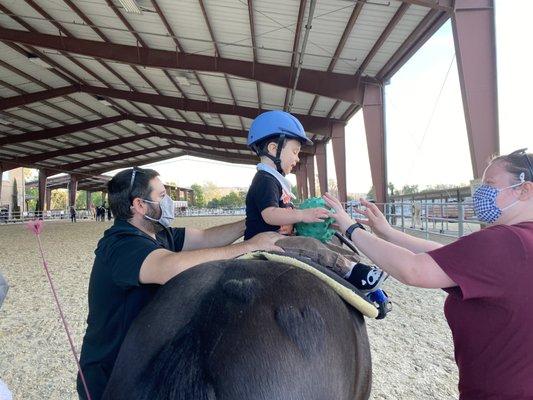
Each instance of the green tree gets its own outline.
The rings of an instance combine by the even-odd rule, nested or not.
[[[86,198],[87,200],[86,191],[79,191],[81,192],[77,192],[75,204],[75,208],[78,210],[85,209],[87,209],[87,203]]]
[[[200,208],[205,207],[206,204],[203,187],[198,184],[193,184],[191,187],[194,193],[195,201],[195,206]]]
[[[401,194],[405,194],[403,195],[410,194],[415,194],[419,192],[419,188],[418,185],[404,185],[402,189],[401,190]]]
[[[63,189],[58,189],[53,191],[52,190],[51,199],[51,209],[54,210],[65,210],[67,207],[67,190]]]
[[[374,186],[372,186],[368,192],[366,196],[368,200],[374,200],[376,199],[375,190]]]

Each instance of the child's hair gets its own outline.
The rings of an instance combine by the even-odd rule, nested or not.
[[[525,152],[528,149],[521,149],[511,153],[507,155],[497,156],[492,159],[490,163],[498,162],[502,162],[507,172],[513,175],[517,181],[520,180],[520,176],[523,172],[525,181],[533,181],[533,154]]]
[[[271,136],[262,141],[258,142],[257,145],[256,145],[261,154],[265,154],[268,153],[268,147],[270,143],[275,143],[277,146],[278,142],[278,136]],[[285,147],[288,140],[293,139],[291,138],[286,138],[286,140],[284,140],[282,145],[282,149]]]

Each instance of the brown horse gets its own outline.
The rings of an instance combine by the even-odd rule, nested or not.
[[[369,345],[363,316],[345,303],[332,289],[310,273],[281,263],[261,260],[230,260],[206,263],[186,271],[164,285],[150,304],[144,308],[130,329],[124,341],[103,398],[110,400],[134,399],[149,400],[357,400],[368,399],[371,385],[371,362]]]

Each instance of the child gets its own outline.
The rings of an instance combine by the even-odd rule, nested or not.
[[[323,208],[317,208],[302,210],[295,210],[291,202],[295,197],[291,190],[291,184],[285,177],[299,161],[298,155],[302,145],[312,145],[311,141],[307,138],[302,125],[295,117],[288,113],[281,111],[268,111],[258,116],[253,122],[250,128],[248,138],[248,145],[262,160],[257,166],[257,172],[249,189],[246,200],[246,228],[244,238],[246,240],[261,232],[274,231],[289,235],[292,233],[292,224],[299,222],[319,222],[328,217],[328,211]]]
[[[257,166],[257,172],[251,184],[246,199],[246,227],[244,237],[245,241],[259,233],[267,231],[276,231],[286,235],[292,234],[293,224],[301,222],[308,223],[320,222],[329,217],[329,211],[323,208],[294,209],[291,200],[295,198],[291,190],[291,184],[285,177],[296,165],[299,161],[298,156],[302,145],[312,145],[312,141],[307,138],[303,127],[297,118],[287,112],[277,110],[266,112],[258,116],[253,122],[249,131],[247,144],[260,157],[261,161]],[[377,289],[386,276],[381,270],[359,263],[353,263],[349,271],[343,271],[341,275],[356,287],[366,292],[370,292]]]

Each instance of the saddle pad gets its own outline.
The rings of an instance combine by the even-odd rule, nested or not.
[[[347,281],[345,285],[339,282],[343,279],[342,278],[334,279],[326,273],[319,270],[318,268],[293,257],[261,251],[247,253],[237,258],[240,259],[253,259],[262,258],[270,261],[274,261],[293,266],[304,270],[314,275],[329,286],[346,302],[358,310],[364,315],[371,318],[376,318],[378,315],[378,309],[371,303],[349,288],[347,285],[351,286]]]

